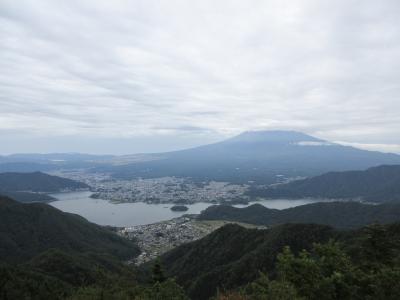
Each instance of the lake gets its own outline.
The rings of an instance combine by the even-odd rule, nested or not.
[[[190,210],[183,212],[176,212],[169,210],[174,204],[149,204],[141,202],[129,203],[112,203],[106,200],[96,199],[90,198],[91,192],[87,191],[81,192],[74,192],[51,194],[59,200],[49,204],[63,211],[78,214],[84,217],[90,221],[101,225],[122,226],[129,226],[149,224],[178,217],[184,214],[197,214],[208,207],[214,204],[208,203],[195,203],[187,206]],[[248,204],[259,203],[269,208],[283,209],[316,202],[317,200],[306,199],[292,200],[276,199],[278,200],[264,200],[256,202],[252,202]],[[235,207],[246,207],[247,205],[235,205]]]

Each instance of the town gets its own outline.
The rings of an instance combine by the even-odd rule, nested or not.
[[[93,193],[92,198],[108,200],[114,202],[145,202],[151,204],[162,203],[191,204],[199,202],[218,203],[241,203],[245,204],[250,199],[245,194],[249,187],[248,185],[243,185],[212,181],[206,182],[194,182],[187,178],[167,177],[144,179],[121,180],[113,178],[108,174],[102,173],[93,173],[81,171],[61,171],[51,174],[84,182],[90,186]]]

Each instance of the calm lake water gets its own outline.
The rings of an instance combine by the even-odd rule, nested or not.
[[[75,192],[51,194],[59,200],[49,204],[63,211],[79,214],[90,221],[101,225],[124,226],[131,226],[136,225],[149,224],[178,217],[184,214],[197,214],[212,204],[208,203],[198,203],[190,205],[185,205],[190,209],[185,212],[175,212],[170,210],[171,204],[147,204],[142,202],[130,203],[123,203],[115,204],[105,200],[90,198],[91,192]],[[269,208],[282,209],[288,208],[310,203],[317,202],[316,200],[303,199],[299,200],[265,200],[256,202]],[[244,207],[248,205],[236,205],[236,207]]]

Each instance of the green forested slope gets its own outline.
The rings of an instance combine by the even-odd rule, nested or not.
[[[4,173],[0,173],[0,190],[9,191],[19,191],[42,192],[50,193],[53,192],[58,192],[64,189],[73,189],[90,188],[87,184],[73,180],[56,176],[49,175],[41,172],[25,173],[8,172]]]
[[[178,247],[162,256],[162,261],[169,275],[176,277],[178,283],[185,287],[192,299],[206,299],[214,294],[219,286],[229,289],[242,285],[255,279],[261,271],[273,271],[277,254],[282,250],[283,246],[289,245],[297,251],[310,248],[314,242],[323,242],[334,236],[335,232],[328,226],[301,224],[299,225],[284,225],[268,230],[246,229],[238,225],[227,225],[198,241]]]
[[[400,223],[385,225],[372,225],[356,230],[334,230],[327,226],[311,224],[293,224],[277,226],[266,230],[241,228],[237,225],[228,225],[200,240],[179,247],[162,256],[161,260],[168,274],[176,277],[178,283],[183,285],[192,299],[206,299],[217,295],[217,299],[259,300],[264,299],[274,300],[311,299],[398,299],[400,293]]]
[[[231,206],[221,205],[209,207],[200,214],[199,219],[206,220],[223,220],[236,221],[267,226],[288,223],[312,223],[323,224],[338,228],[355,228],[364,226],[374,222],[385,223],[400,222],[400,204],[389,203],[377,205],[364,204],[357,202],[320,202],[281,210],[273,209],[269,209],[259,204],[254,204],[248,207],[242,208],[236,208]]]
[[[384,165],[382,166],[370,168],[364,171],[331,172],[322,175],[309,178],[267,188],[254,189],[249,193],[253,196],[258,196],[272,198],[302,198],[306,197],[319,198],[344,199],[352,199],[359,198],[367,201],[380,202],[396,202],[400,201],[400,165]]]
[[[98,225],[89,222],[85,219],[77,215],[63,212],[55,208],[48,205],[39,203],[23,204],[5,197],[0,197],[0,257],[9,262],[18,262],[27,260],[40,253],[48,249],[55,248],[68,252],[80,252],[108,253],[118,257],[125,258],[133,257],[138,254],[138,247],[134,243],[120,237],[114,233]]]

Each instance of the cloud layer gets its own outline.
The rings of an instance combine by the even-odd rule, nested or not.
[[[52,150],[50,138],[75,137],[76,151],[80,151],[78,140],[88,137],[99,140],[118,139],[138,143],[144,139],[153,140],[140,151],[156,151],[156,139],[170,137],[164,149],[195,144],[214,140],[252,129],[296,129],[327,139],[363,144],[372,144],[381,149],[399,149],[400,135],[400,2],[396,0],[276,1],[91,1],[84,0],[28,1],[1,0],[0,6],[0,134],[16,146],[8,150],[22,152],[23,139],[35,137],[44,141],[43,151]]]

